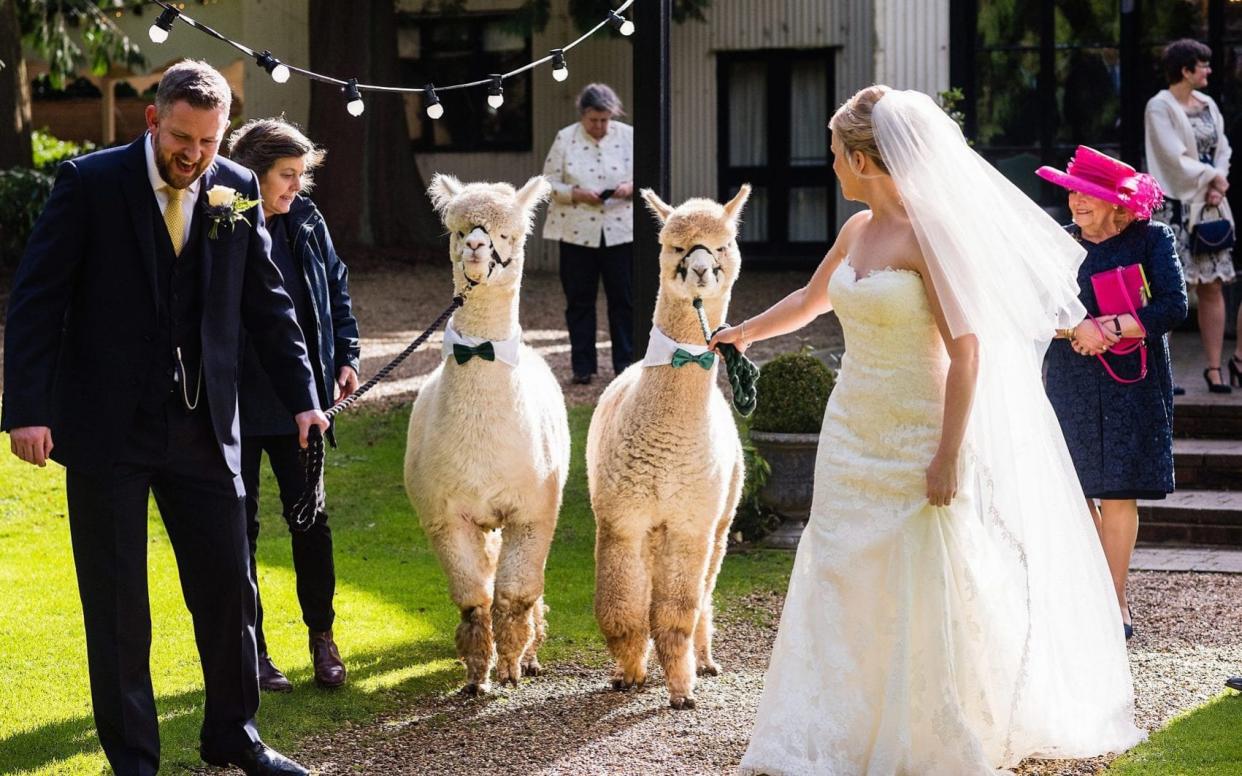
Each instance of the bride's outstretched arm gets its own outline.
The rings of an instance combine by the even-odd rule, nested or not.
[[[870,217],[868,210],[853,215],[843,226],[836,240],[806,286],[792,293],[763,312],[735,326],[721,330],[710,341],[711,349],[722,343],[732,344],[742,352],[753,342],[786,334],[798,330],[833,308],[828,293],[828,281],[846,255],[857,231]]]
[[[953,339],[942,307],[925,266],[920,267],[928,299],[951,361],[946,378],[944,408],[940,442],[926,473],[928,501],[933,506],[948,506],[956,494],[958,485],[957,478],[959,458],[975,394],[978,371],[978,340],[974,334],[968,333]]]

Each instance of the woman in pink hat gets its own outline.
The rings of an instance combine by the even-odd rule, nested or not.
[[[1167,225],[1148,220],[1163,198],[1156,180],[1124,163],[1081,145],[1064,172],[1045,166],[1036,171],[1040,177],[1066,189],[1073,222],[1067,229],[1088,252],[1078,271],[1079,297],[1089,316],[1073,327],[1062,330],[1047,352],[1046,390],[1059,420],[1099,534],[1114,583],[1126,638],[1134,634],[1126,593],[1127,574],[1138,528],[1137,499],[1162,499],[1175,488],[1172,447],[1173,382],[1165,333],[1181,322],[1187,315],[1187,295],[1171,229]],[[1150,299],[1132,315],[1101,315],[1091,276],[1139,263],[1150,288]],[[1122,338],[1144,337],[1146,355],[1137,350],[1125,356],[1108,353]]]

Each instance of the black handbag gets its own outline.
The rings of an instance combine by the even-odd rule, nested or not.
[[[1191,231],[1191,254],[1215,253],[1233,248],[1236,240],[1234,226],[1228,219],[1222,218],[1219,207],[1211,206],[1216,212],[1218,219],[1207,221],[1200,221]],[[1210,208],[1206,205],[1201,212],[1201,217]]]

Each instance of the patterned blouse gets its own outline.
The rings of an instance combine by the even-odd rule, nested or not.
[[[543,234],[544,239],[557,240],[580,246],[596,248],[601,246],[601,238],[609,246],[633,242],[633,199],[607,199],[602,206],[573,202],[572,195],[573,186],[599,191],[616,188],[621,183],[633,180],[633,128],[629,125],[613,120],[606,135],[598,142],[587,133],[579,121],[559,131],[546,159],[543,172],[553,186],[552,203],[548,211]]]

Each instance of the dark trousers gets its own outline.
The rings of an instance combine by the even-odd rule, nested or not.
[[[123,776],[155,773],[159,764],[159,733],[150,673],[151,622],[147,582],[147,522],[149,493],[153,493],[175,555],[184,599],[190,612],[207,692],[200,740],[214,753],[233,753],[259,739],[254,719],[259,703],[254,635],[255,593],[248,573],[244,510],[240,485],[229,470],[215,440],[205,405],[189,414],[177,398],[161,406],[139,410],[117,462],[105,473],[68,468],[66,478],[70,530],[84,618],[92,702],[98,735],[113,771]]]
[[[600,279],[602,278],[607,304],[614,373],[619,374],[633,362],[632,257],[632,243],[592,248],[560,242],[560,277],[567,300],[566,319],[570,339],[572,371],[576,375],[589,375],[597,373],[596,334],[596,301]]]
[[[245,495],[250,577],[258,591],[256,555],[257,540],[259,533],[259,478],[262,454],[266,451],[278,488],[286,519],[302,492],[305,482],[305,469],[299,457],[300,446],[297,434],[269,436],[243,436],[241,464]],[[303,530],[291,530],[293,560],[296,579],[296,588],[304,622],[310,630],[326,631],[331,629],[334,621],[333,602],[335,583],[332,536],[326,512],[319,510],[310,528]],[[263,627],[263,612],[260,593],[257,598],[256,638],[258,651],[264,654],[267,650]]]

